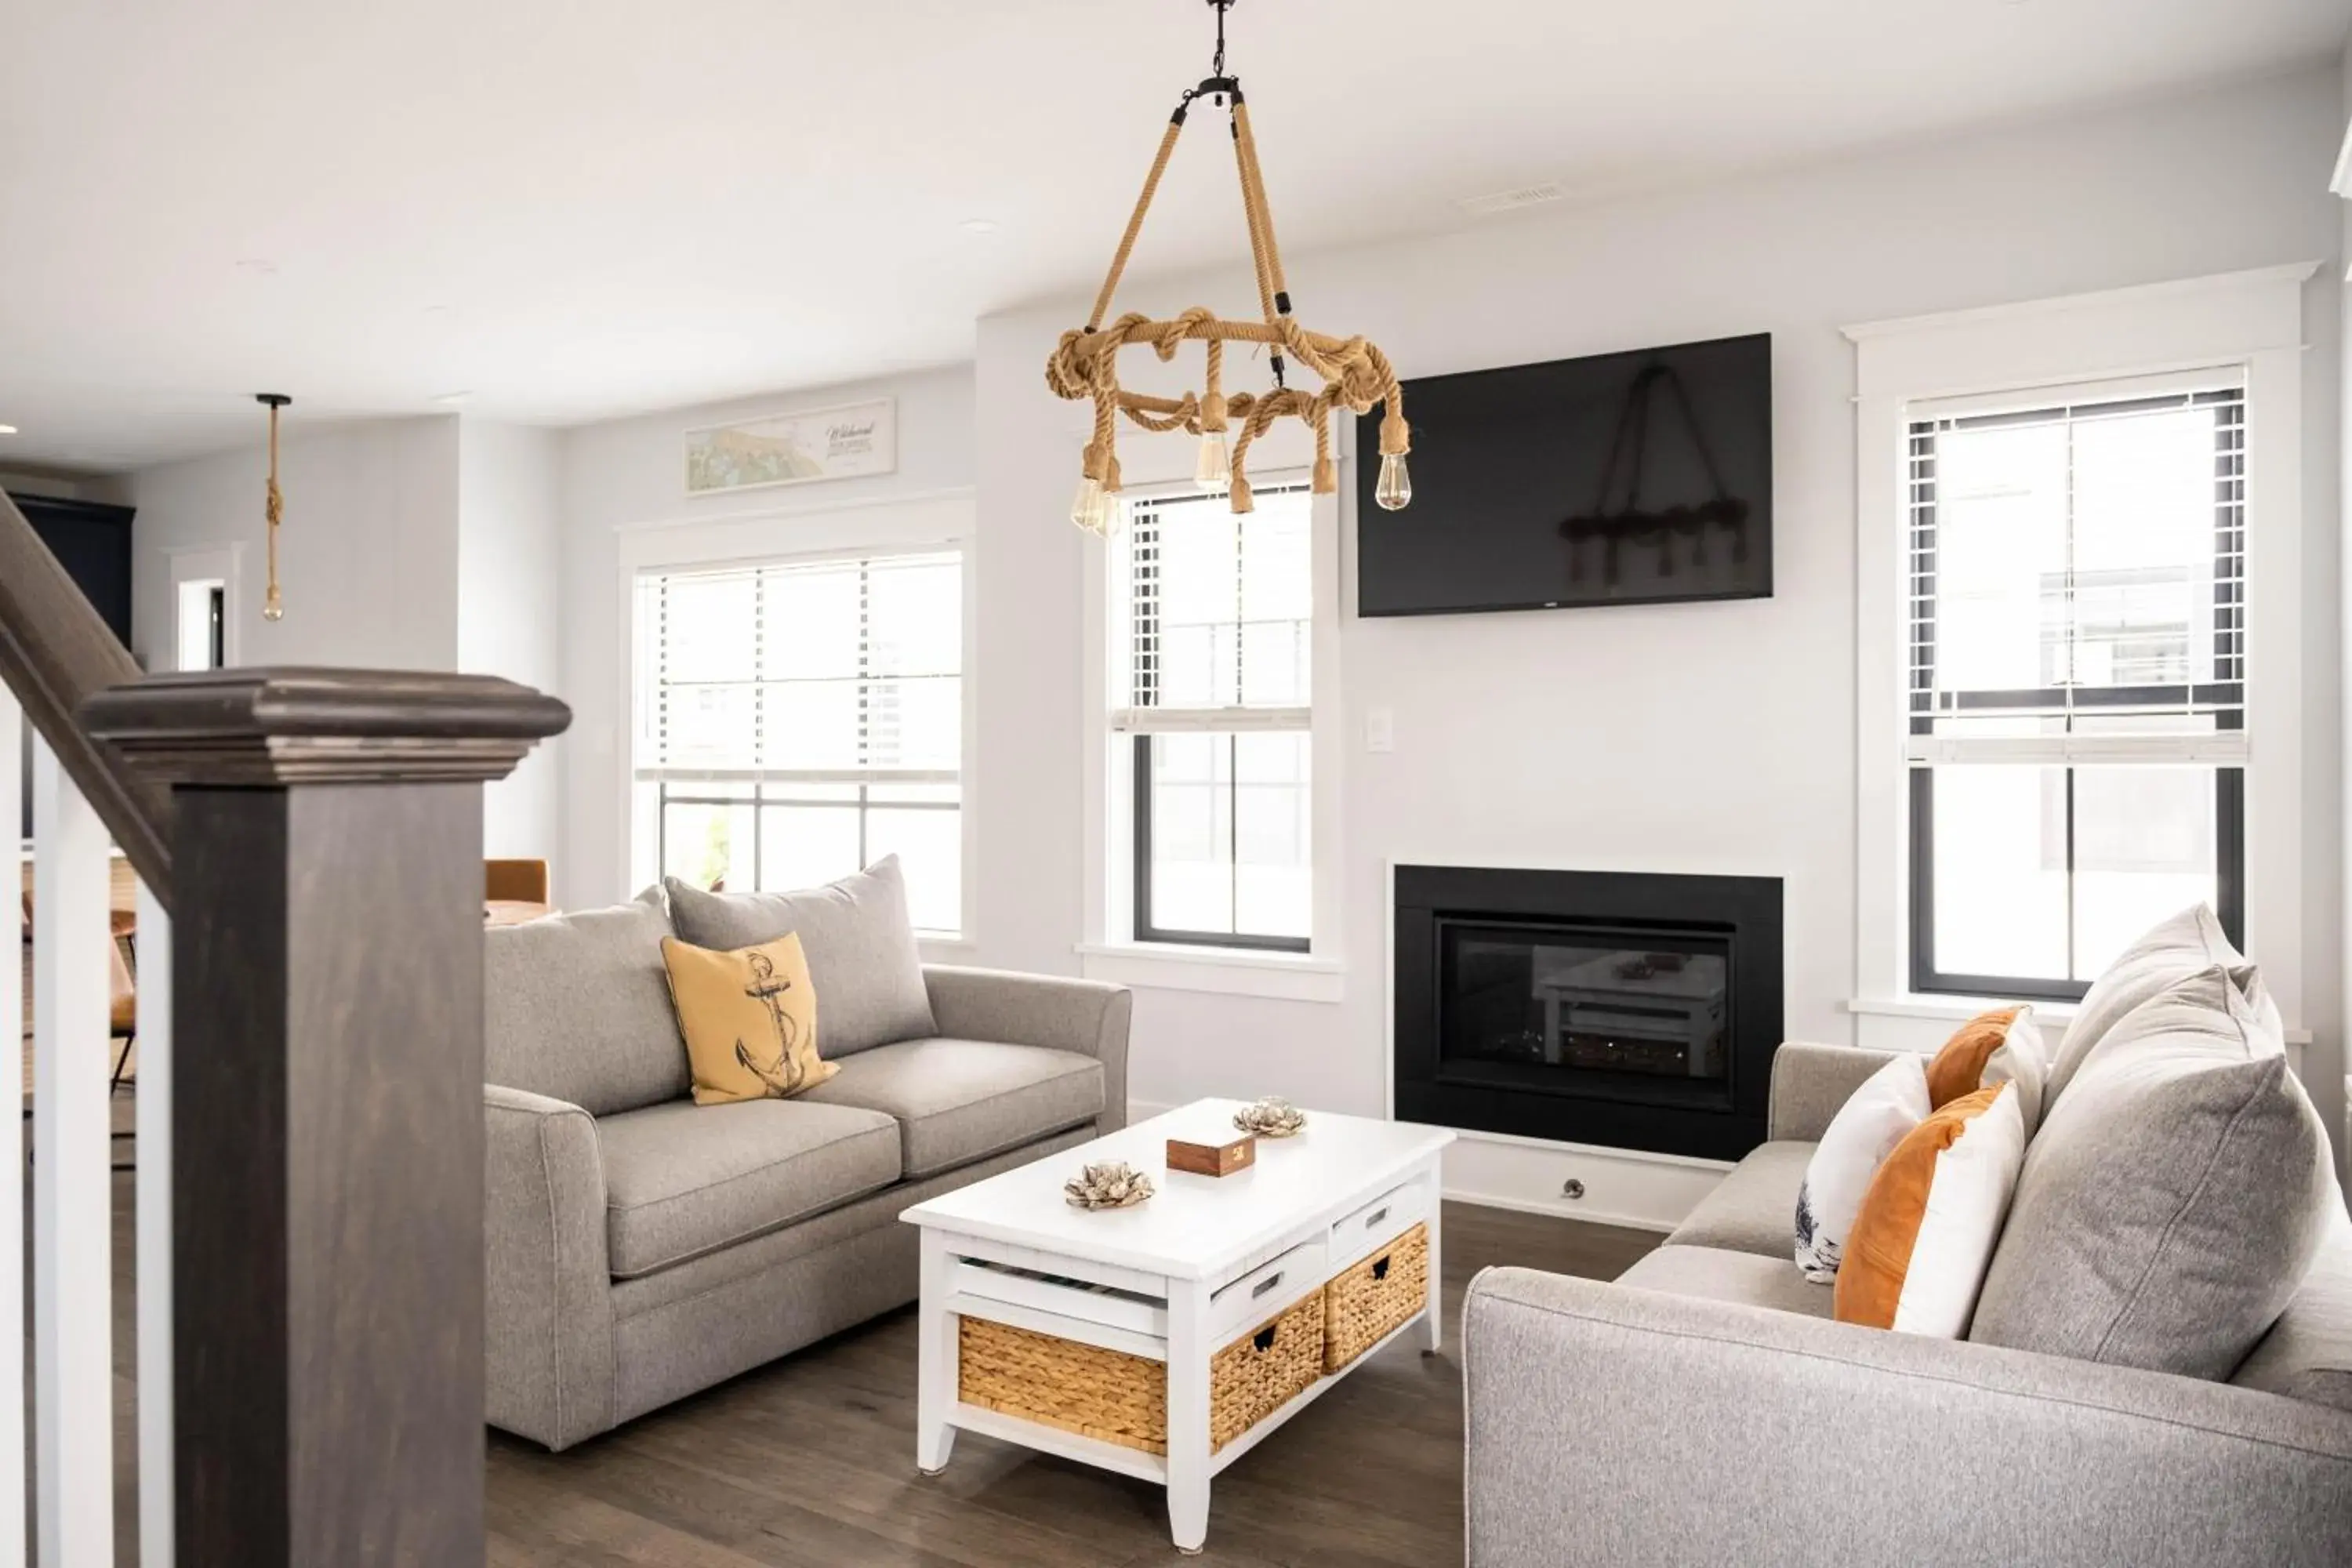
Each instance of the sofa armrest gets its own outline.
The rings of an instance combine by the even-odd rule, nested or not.
[[[1900,1053],[1843,1046],[1787,1041],[1774,1055],[1771,1073],[1768,1139],[1817,1142],[1840,1108],[1862,1083]]]
[[[953,966],[926,965],[923,971],[937,1026],[942,1036],[1045,1047],[1095,1057],[1103,1068],[1105,1107],[1097,1125],[1106,1133],[1127,1125],[1127,1058],[1133,994],[1123,986],[1071,978]]]
[[[1496,1268],[1474,1280],[1465,1308],[1467,1534],[1472,1568],[1559,1568],[1626,1563],[1733,1563],[1766,1568],[1845,1563],[2132,1564],[2138,1568],[2342,1563],[2352,1559],[2352,1415],[2233,1386],[1961,1342],[1921,1339],[1745,1305],[1686,1298],[1515,1268]]]
[[[611,1427],[614,1415],[614,1360],[605,1188],[593,1120],[577,1105],[493,1084],[484,1089],[488,1138],[487,1285],[488,1419],[491,1424],[559,1449]]]

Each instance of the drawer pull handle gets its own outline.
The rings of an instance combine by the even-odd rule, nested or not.
[[[1370,1228],[1376,1226],[1388,1217],[1391,1211],[1389,1207],[1384,1206],[1367,1216],[1364,1222],[1365,1228]]]
[[[1274,1344],[1276,1337],[1277,1324],[1269,1324],[1253,1337],[1253,1346],[1259,1353],[1270,1351]]]
[[[1285,1272],[1279,1271],[1253,1287],[1251,1293],[1252,1299],[1261,1298],[1279,1286],[1285,1276]]]
[[[1384,1256],[1374,1262],[1371,1271],[1372,1279],[1377,1281],[1384,1280],[1389,1271],[1391,1260],[1389,1257]]]

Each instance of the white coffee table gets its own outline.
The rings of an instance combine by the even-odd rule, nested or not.
[[[1164,1143],[1172,1135],[1230,1136],[1234,1101],[1203,1100],[917,1205],[900,1216],[922,1229],[918,1466],[930,1475],[947,1466],[957,1429],[970,1430],[1165,1485],[1174,1544],[1193,1552],[1204,1543],[1212,1479],[1364,1360],[1325,1376],[1213,1454],[1210,1439],[1209,1359],[1217,1348],[1295,1303],[1416,1225],[1428,1227],[1425,1306],[1390,1336],[1412,1334],[1425,1353],[1438,1350],[1441,1337],[1439,1160],[1450,1131],[1313,1111],[1298,1137],[1259,1141],[1255,1166],[1219,1179],[1167,1171]],[[1169,1369],[1166,1458],[968,1404],[959,1397],[959,1323],[968,1315],[1164,1362]],[[1151,1174],[1158,1194],[1135,1208],[1088,1213],[1067,1205],[1061,1185],[1086,1162],[1120,1159]],[[1035,1278],[1041,1275],[1107,1287],[1115,1296]]]

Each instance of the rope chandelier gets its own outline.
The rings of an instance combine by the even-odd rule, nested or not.
[[[256,394],[257,401],[268,406],[268,470],[265,503],[267,531],[267,592],[261,613],[265,621],[277,622],[283,618],[284,611],[278,576],[278,535],[284,510],[284,500],[278,479],[279,456],[279,411],[292,402],[289,396],[280,394]]]
[[[1121,489],[1115,439],[1116,415],[1155,433],[1181,428],[1202,439],[1194,480],[1204,491],[1228,493],[1235,514],[1254,510],[1245,467],[1249,447],[1278,417],[1298,416],[1312,428],[1316,444],[1311,489],[1318,494],[1337,491],[1337,472],[1330,450],[1330,416],[1335,405],[1361,415],[1384,405],[1379,437],[1381,463],[1374,499],[1391,511],[1408,505],[1412,493],[1406,458],[1410,442],[1399,381],[1382,352],[1361,336],[1342,339],[1307,331],[1294,319],[1241,84],[1225,68],[1224,15],[1234,0],[1207,0],[1216,13],[1216,46],[1210,76],[1181,94],[1085,328],[1065,331],[1046,364],[1047,385],[1060,398],[1093,400],[1093,426],[1070,519],[1080,528],[1107,538],[1117,523],[1113,498]],[[1194,100],[1206,97],[1229,105],[1240,185],[1264,321],[1226,321],[1200,306],[1161,321],[1133,311],[1102,324],[1145,217]],[[1172,399],[1123,390],[1118,382],[1117,353],[1129,344],[1148,344],[1162,362],[1172,361],[1181,343],[1196,339],[1206,343],[1204,390]],[[1267,345],[1274,386],[1265,393],[1223,391],[1223,351],[1228,342]],[[1286,355],[1322,381],[1315,393],[1286,384]],[[1238,428],[1228,449],[1227,429]]]

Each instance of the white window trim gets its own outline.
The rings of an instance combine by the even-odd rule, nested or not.
[[[918,945],[927,962],[967,961],[977,949],[978,818],[974,764],[977,725],[975,508],[971,490],[960,489],[915,496],[740,516],[704,522],[625,527],[617,531],[616,611],[627,642],[620,666],[622,732],[614,751],[614,786],[619,792],[618,864],[630,868],[631,886],[642,886],[651,854],[642,847],[635,803],[635,742],[640,719],[635,584],[641,575],[666,571],[954,548],[963,556],[962,744],[960,816],[962,861],[961,929],[954,938],[921,937]]]
[[[1313,572],[1311,774],[1312,926],[1309,949],[1304,954],[1136,942],[1133,937],[1131,750],[1118,744],[1108,687],[1112,653],[1111,546],[1087,540],[1083,577],[1084,714],[1085,884],[1084,938],[1076,948],[1085,977],[1140,987],[1207,992],[1328,1004],[1339,1004],[1344,993],[1339,821],[1342,797],[1339,544],[1343,503],[1351,502],[1351,420],[1339,420],[1341,456],[1339,493],[1310,497]],[[1272,466],[1284,443],[1271,439],[1257,446],[1251,482],[1260,489],[1309,479],[1307,468]],[[1199,493],[1171,471],[1168,478],[1129,479],[1125,492],[1131,498]],[[1193,449],[1189,442],[1161,439],[1142,460],[1180,455],[1188,475]]]
[[[2243,372],[2247,411],[2248,583],[2245,938],[2288,1022],[2299,1031],[2303,1011],[2303,699],[2301,589],[2303,546],[2302,287],[2320,264],[2309,262],[2051,300],[1847,326],[1856,356],[1857,700],[1856,1014],[1863,1045],[1874,1045],[1874,1020],[1941,1016],[1961,1000],[1910,994],[1906,793],[1904,436],[1911,405],[1920,402],[2225,367]]]

